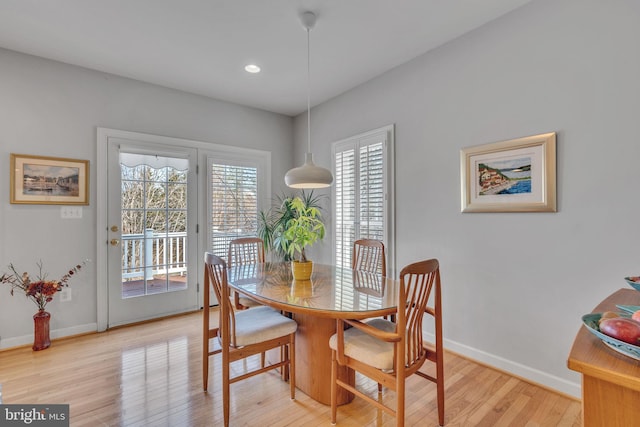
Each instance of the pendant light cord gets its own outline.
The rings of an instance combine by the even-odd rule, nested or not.
[[[308,27],[306,28],[307,32],[307,102],[308,136],[308,153],[311,153],[310,130],[311,125],[310,120],[310,28]]]

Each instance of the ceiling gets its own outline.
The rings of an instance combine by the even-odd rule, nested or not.
[[[307,110],[307,38],[299,16],[303,11],[310,10],[317,14],[317,24],[310,34],[310,81],[311,105],[317,105],[525,4],[531,0],[54,0],[0,0],[0,47],[160,85],[192,93],[293,116]],[[243,71],[247,63],[257,63],[263,70],[258,75]]]

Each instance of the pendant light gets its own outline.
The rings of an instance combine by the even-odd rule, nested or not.
[[[316,15],[312,12],[308,11],[302,14],[302,23],[307,32],[307,131],[308,149],[305,158],[305,162],[302,166],[289,170],[285,176],[285,182],[288,187],[295,188],[308,189],[329,187],[333,181],[333,177],[330,171],[314,164],[311,150],[310,97],[310,31],[316,23]]]

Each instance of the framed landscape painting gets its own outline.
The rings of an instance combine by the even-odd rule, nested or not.
[[[461,212],[556,212],[556,133],[546,133],[537,135],[465,148],[460,151],[461,185]]]
[[[48,204],[71,205],[89,205],[89,161],[63,158],[37,156],[17,154],[12,153],[10,160],[10,203],[15,204]]]

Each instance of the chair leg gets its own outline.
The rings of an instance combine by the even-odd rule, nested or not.
[[[444,361],[442,355],[443,354],[439,354],[436,363],[436,370],[437,378],[436,376],[437,395],[438,413],[439,425],[444,427],[444,408],[445,404],[444,387]]]
[[[230,370],[228,353],[223,350],[222,365],[222,383],[223,405],[224,426],[229,427],[230,409]]]
[[[290,387],[291,399],[295,401],[295,334],[293,334],[291,338],[291,342],[288,346],[289,352],[289,375]]]
[[[402,378],[402,384],[398,380],[396,387],[396,397],[397,401],[396,414],[396,427],[404,427],[405,409],[405,380],[406,379]]]
[[[337,412],[337,372],[338,368],[337,366],[336,351],[332,350],[331,375],[331,394],[330,392],[331,400],[331,422],[334,426],[336,424]]]
[[[205,349],[203,356],[203,388],[204,392],[208,392],[208,356],[207,352]]]
[[[209,311],[206,305],[203,309],[203,336],[202,359],[202,369],[203,389],[206,393],[208,389],[208,378],[209,356]]]
[[[233,295],[234,305],[235,309],[240,310],[244,310],[249,308],[240,303],[240,297],[238,292],[233,291]]]
[[[280,368],[280,371],[282,380],[286,382],[287,381],[289,380],[289,373],[290,367],[289,365],[285,365]],[[289,360],[284,358],[288,357],[287,356],[288,347],[284,346],[280,348],[280,361]]]

